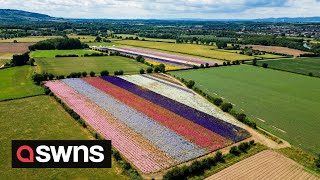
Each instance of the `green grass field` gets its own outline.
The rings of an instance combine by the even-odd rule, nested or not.
[[[17,40],[17,42],[22,43],[34,43],[45,40],[53,38],[59,38],[57,37],[63,38],[60,36],[31,36],[27,37],[22,37],[18,38],[6,39],[0,40],[0,42],[14,42],[14,40]]]
[[[90,140],[91,135],[87,132],[74,120],[64,111],[60,105],[56,103],[54,99],[48,96],[37,96],[39,97],[34,97],[4,102],[0,102],[0,129],[1,133],[0,140],[0,167],[1,171],[0,175],[0,179],[111,179],[128,179],[127,177],[121,174],[122,171],[116,162],[112,164],[113,168],[111,169],[15,169],[11,168],[11,140]]]
[[[98,51],[86,50],[82,50],[83,49],[79,50],[42,50],[32,51],[30,55],[33,58],[53,58],[57,55],[76,55],[83,56],[85,54],[91,54]]]
[[[104,56],[102,57],[88,57],[66,58],[40,58],[36,59],[36,64],[39,66],[38,71],[43,72],[43,71],[57,75],[68,75],[72,72],[81,72],[86,71],[89,75],[89,72],[94,71],[97,76],[100,72],[104,70],[108,70],[111,75],[115,71],[123,70],[125,74],[137,74],[141,68],[146,70],[149,66],[146,65],[127,58],[115,56]]]
[[[42,94],[44,93],[42,88],[34,84],[31,79],[32,73],[33,71],[31,66],[24,66],[20,67],[16,67],[4,69],[0,70],[0,89],[1,93],[0,94],[0,101],[15,98],[19,98],[27,96],[37,95]]]
[[[148,41],[126,40],[120,40],[118,41],[114,41],[119,44],[120,44],[133,46],[147,48],[162,50],[173,52],[186,54],[199,56],[216,59],[223,60],[228,60],[232,61],[237,60],[250,60],[254,58],[255,57],[238,54],[231,53],[223,51],[214,50],[214,47],[210,46],[201,45],[189,44],[177,44],[173,43],[155,42]]]
[[[294,145],[313,153],[320,153],[320,143],[318,139],[320,128],[320,113],[319,109],[320,105],[320,79],[312,77],[280,71],[247,65],[235,66],[176,72],[171,72],[172,74],[182,78],[195,80],[196,86],[211,95],[222,97],[224,101],[233,103],[235,108],[238,112],[242,112],[248,115],[257,122],[259,126],[288,141]]]
[[[266,63],[272,68],[287,71],[299,73],[308,75],[309,73],[313,73],[314,76],[320,77],[320,58],[318,57],[316,58],[306,58],[286,59],[277,60],[263,61],[258,61],[257,64],[261,66],[264,63]]]

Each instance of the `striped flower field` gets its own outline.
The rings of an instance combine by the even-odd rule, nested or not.
[[[50,81],[45,84],[57,96],[84,119],[93,128],[107,139],[112,140],[112,145],[134,165],[143,173],[154,173],[170,167],[196,158],[239,141],[246,139],[251,135],[248,132],[240,127],[234,122],[228,119],[215,109],[202,100],[195,101],[189,107],[187,102],[182,100],[184,95],[186,100],[191,97],[196,98],[195,94],[189,90],[151,76],[139,75],[133,76],[111,77],[99,77],[76,79],[66,79],[59,81]],[[149,83],[153,83],[162,88],[150,88]]]

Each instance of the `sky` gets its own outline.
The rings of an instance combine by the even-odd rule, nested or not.
[[[320,16],[320,0],[172,0],[88,0],[0,0],[0,8],[5,9],[16,9],[41,13],[56,17],[73,18],[101,18],[124,19],[172,19],[189,18],[212,19],[251,19],[275,17],[301,17]]]

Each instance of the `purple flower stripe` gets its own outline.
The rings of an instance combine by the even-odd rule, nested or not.
[[[125,89],[146,99],[181,116],[194,122],[214,132],[235,142],[238,142],[245,139],[251,135],[245,130],[241,128],[231,124],[219,119],[200,111],[168,98],[146,89],[140,87],[134,84],[117,77],[100,77],[103,79],[120,87]]]
[[[143,49],[131,48],[118,48],[120,49],[133,51],[137,52],[148,53],[148,54],[160,56],[170,58],[181,60],[182,60],[204,64],[208,63],[208,64],[212,65],[217,62],[215,62],[206,60],[205,60],[194,58],[184,56],[180,56],[176,55],[163,53],[159,52],[151,51]]]

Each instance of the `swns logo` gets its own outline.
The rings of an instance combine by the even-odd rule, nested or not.
[[[46,140],[12,140],[12,167],[15,168],[111,168],[111,141],[81,141],[75,140],[68,141]]]

